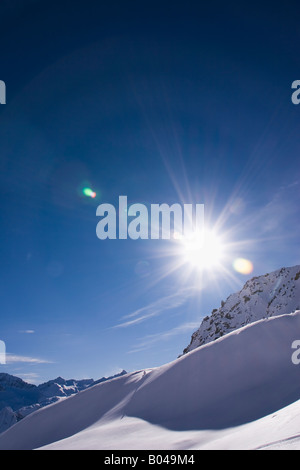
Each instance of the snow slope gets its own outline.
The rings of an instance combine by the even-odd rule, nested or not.
[[[255,277],[247,281],[241,291],[229,296],[226,301],[222,303],[220,308],[213,310],[211,316],[205,317],[199,329],[193,333],[190,344],[183,352],[184,354],[204,344],[206,344],[226,334],[250,323],[257,321],[261,319],[284,314],[288,314],[300,309],[300,266],[282,268],[272,273],[268,273],[259,277]]]
[[[62,398],[66,398],[99,383],[127,373],[123,370],[121,373],[117,374],[113,377],[103,377],[95,382],[93,379],[73,380],[75,379],[66,380],[60,377],[37,386],[26,382],[19,378],[5,373],[0,373],[0,433],[4,431],[17,422],[36,410],[55,402]]]
[[[251,423],[236,427],[223,430],[197,431],[170,431],[165,428],[153,425],[137,418],[126,418],[121,421],[113,421],[97,425],[81,432],[74,436],[44,447],[40,450],[96,450],[100,448],[107,450],[114,450],[118,449],[125,450],[207,450],[300,450],[300,434],[299,430],[300,412],[300,400],[283,409]]]
[[[300,445],[300,382],[299,378],[300,366],[295,366],[291,360],[292,352],[291,345],[296,339],[300,339],[300,310],[292,314],[273,317],[255,322],[194,350],[169,364],[153,369],[135,372],[94,386],[71,397],[35,412],[0,435],[0,449],[35,449],[39,448],[60,449],[183,449],[212,448],[264,448],[280,446],[286,448]]]

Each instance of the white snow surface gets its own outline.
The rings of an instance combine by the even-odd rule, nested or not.
[[[11,426],[33,412],[48,405],[77,393],[99,383],[103,382],[122,375],[127,374],[124,370],[112,377],[103,377],[95,382],[93,379],[85,379],[77,380],[71,379],[67,380],[60,377],[37,386],[25,382],[20,378],[4,373],[0,373],[0,433],[4,432]]]
[[[170,363],[157,368],[138,371],[97,385],[31,414],[0,435],[0,450],[19,449],[102,449],[109,450],[144,449],[148,450],[227,449],[300,449],[300,367],[292,363],[292,343],[300,337],[300,310],[294,313],[259,320],[198,348]]]
[[[290,313],[300,309],[300,265],[292,267],[285,267],[273,272],[248,280],[242,289],[238,292],[230,295],[222,305],[218,309],[214,309],[211,315],[204,318],[198,330],[193,333],[190,343],[183,353],[189,352],[198,347],[208,343],[214,340],[248,324],[262,319]]]

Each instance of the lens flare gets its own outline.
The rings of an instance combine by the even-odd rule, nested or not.
[[[83,194],[88,197],[95,198],[96,196],[96,191],[95,193],[92,189],[88,188],[84,188],[83,190]]]
[[[234,270],[241,274],[247,275],[251,274],[254,268],[253,265],[253,263],[249,260],[242,258],[238,258],[234,260],[233,264]]]

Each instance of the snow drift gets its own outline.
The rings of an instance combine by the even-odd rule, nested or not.
[[[226,433],[234,434],[236,430],[248,426],[272,413],[290,405],[299,411],[295,403],[300,397],[299,367],[292,363],[292,343],[300,337],[300,310],[292,314],[261,320],[239,329],[215,341],[200,347],[169,364],[153,369],[135,372],[94,386],[78,394],[33,413],[0,436],[0,449],[34,449],[42,447],[68,449],[103,449],[148,448],[184,449],[200,447],[205,432],[205,446],[209,447],[209,437]],[[300,416],[292,416],[299,429]]]
[[[39,409],[62,399],[68,397],[99,383],[103,382],[127,373],[124,369],[122,372],[112,377],[103,377],[95,382],[93,379],[76,380],[72,379],[66,380],[60,377],[37,386],[26,382],[19,378],[5,373],[0,373],[0,433],[1,433],[22,419],[26,416]]]

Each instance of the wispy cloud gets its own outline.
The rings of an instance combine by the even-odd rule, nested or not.
[[[32,384],[37,384],[40,376],[38,374],[34,373],[25,373],[23,374],[18,374],[18,376],[26,382]]]
[[[24,334],[33,334],[36,332],[33,330],[27,329],[29,330],[20,330],[19,333]]]
[[[180,290],[174,294],[167,296],[161,298],[152,303],[133,312],[121,318],[127,321],[124,321],[114,326],[113,328],[125,328],[137,324],[154,317],[158,316],[166,311],[182,306],[191,296],[195,292],[195,288],[186,288]]]
[[[291,183],[282,186],[278,189],[274,188],[274,192],[270,198],[263,204],[254,210],[249,209],[245,215],[239,219],[236,225],[231,227],[226,234],[230,240],[233,236],[234,240],[231,246],[236,249],[241,248],[251,249],[263,246],[262,243],[266,242],[269,243],[269,248],[278,246],[282,251],[283,241],[295,239],[298,240],[299,226],[299,191],[295,189],[300,183],[296,180]],[[247,238],[243,238],[246,233]]]
[[[53,362],[44,359],[31,357],[26,356],[16,355],[12,353],[7,353],[6,356],[6,363],[9,364],[21,363],[38,364],[49,364]]]
[[[200,321],[195,322],[186,322],[175,327],[169,330],[160,333],[144,336],[146,337],[141,338],[139,342],[135,347],[127,353],[135,353],[140,351],[146,349],[150,348],[154,344],[161,341],[165,341],[175,336],[183,333],[192,332],[199,327]]]

